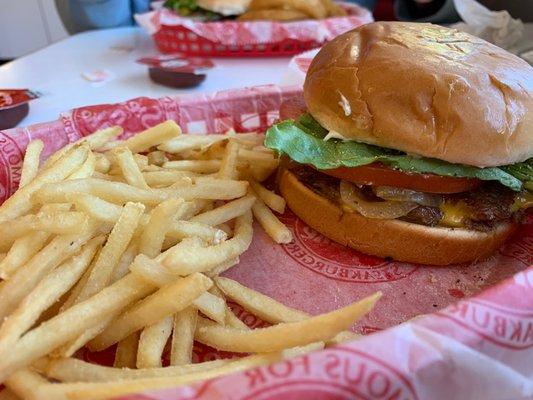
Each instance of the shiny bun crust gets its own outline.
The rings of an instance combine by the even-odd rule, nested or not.
[[[378,22],[363,26],[342,35],[325,45],[314,59],[307,74],[304,89],[305,101],[310,112],[325,128],[339,132],[347,138],[424,156],[481,167],[505,165],[523,161],[533,156],[533,68],[523,60],[492,44],[462,32],[430,24],[391,22]]]
[[[514,224],[502,224],[492,231],[487,233],[462,229],[431,227],[395,220],[373,219],[367,218],[355,212],[343,212],[340,207],[309,189],[303,184],[290,171],[286,170],[280,173],[279,188],[290,209],[307,224],[325,236],[343,245],[351,247],[365,253],[383,257],[390,257],[396,260],[415,263],[435,265],[445,265],[475,261],[487,257],[503,244],[516,228]]]

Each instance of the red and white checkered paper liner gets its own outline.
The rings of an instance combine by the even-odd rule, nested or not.
[[[324,43],[345,32],[359,26],[373,21],[372,14],[365,8],[352,4],[343,4],[350,11],[348,16],[330,18],[319,20],[307,20],[291,22],[261,21],[233,21],[201,22],[185,17],[181,17],[173,11],[166,8],[161,8],[157,10],[135,16],[136,22],[152,35],[159,31],[163,26],[182,26],[199,36],[218,44],[229,46],[239,46],[282,42],[288,39],[297,40],[303,42],[311,42]]]
[[[373,311],[354,327],[355,331],[373,334],[354,342],[280,363],[186,387],[129,396],[125,399],[399,399],[526,399],[533,394],[533,218],[523,225],[512,239],[488,259],[468,266],[430,267],[386,260],[362,254],[331,242],[310,228],[289,211],[281,217],[294,233],[294,243],[278,246],[257,226],[252,247],[241,258],[241,263],[225,274],[288,305],[314,314],[333,310],[380,289],[384,295]],[[45,143],[46,155],[70,142],[101,128],[118,124],[130,135],[170,118],[178,122],[187,133],[223,132],[230,128],[240,131],[263,130],[277,118],[281,101],[300,94],[298,88],[266,86],[210,94],[157,99],[139,98],[122,103],[82,107],[63,114],[58,121],[0,132],[0,202],[17,188],[24,149],[30,139],[41,138]],[[201,361],[221,356],[215,350],[196,345],[195,359]],[[252,326],[261,326],[260,321],[240,310],[239,314]],[[87,360],[103,360],[97,355],[86,355]],[[429,314],[413,320],[409,319],[422,314]]]

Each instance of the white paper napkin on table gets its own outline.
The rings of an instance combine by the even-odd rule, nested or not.
[[[479,37],[522,57],[528,62],[533,63],[533,48],[529,49],[523,50],[516,46],[524,34],[524,25],[520,19],[512,18],[510,14],[505,10],[499,11],[492,11],[475,0],[454,0],[454,4],[458,13],[464,21],[453,25],[454,28],[461,30]]]

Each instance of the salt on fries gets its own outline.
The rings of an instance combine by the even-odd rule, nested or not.
[[[347,329],[371,309],[379,297],[379,293],[335,311],[314,317],[286,306],[267,296],[219,275],[236,264],[252,242],[254,216],[274,241],[282,244],[292,240],[291,232],[275,216],[285,210],[285,200],[261,184],[279,165],[275,154],[262,146],[264,135],[251,133],[243,134],[183,135],[174,121],[167,121],[123,141],[117,139],[123,129],[114,127],[101,130],[56,152],[39,168],[43,142],[36,141],[29,144],[23,165],[20,189],[0,207],[0,297],[0,381],[7,387],[1,398],[59,399],[101,399],[154,389],[183,385],[275,362],[284,358],[297,356],[354,337]],[[195,340],[219,349],[251,354],[242,358],[192,363],[192,348]],[[102,350],[117,343],[113,368],[91,364],[73,357],[78,349]],[[250,330],[229,308],[226,297],[273,326]],[[170,367],[161,367],[162,352],[170,341]]]

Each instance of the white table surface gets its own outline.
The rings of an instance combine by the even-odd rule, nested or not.
[[[76,107],[93,104],[118,102],[140,96],[156,97],[194,92],[211,92],[226,89],[274,83],[279,84],[287,69],[289,58],[212,58],[217,67],[209,72],[205,81],[198,87],[190,89],[173,89],[153,83],[149,78],[147,67],[136,63],[136,59],[142,56],[157,54],[155,46],[150,36],[137,27],[120,28],[80,33],[0,67],[0,88],[28,88],[42,92],[43,96],[31,102],[29,115],[18,125],[23,126],[57,119],[60,113]],[[90,72],[96,70],[107,70],[116,76],[105,84],[89,82],[80,75],[84,72]]]

